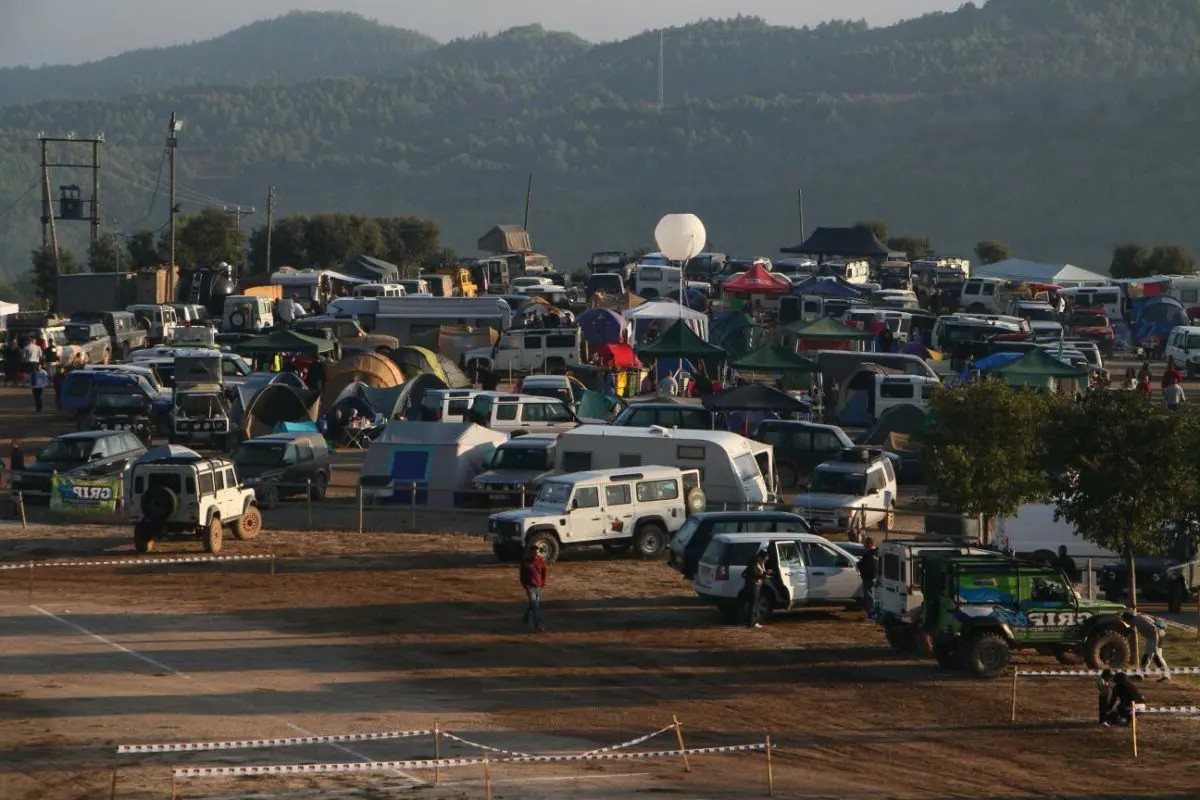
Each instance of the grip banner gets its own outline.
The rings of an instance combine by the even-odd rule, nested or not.
[[[123,481],[121,476],[101,478],[82,478],[58,473],[52,479],[50,502],[50,510],[69,513],[90,514],[115,513],[122,495]]]

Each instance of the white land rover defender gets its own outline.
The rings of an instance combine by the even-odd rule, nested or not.
[[[600,544],[610,554],[626,553],[631,547],[640,558],[655,558],[663,553],[670,536],[679,529],[690,514],[705,510],[707,500],[700,486],[700,471],[657,466],[622,468],[580,472],[556,476],[543,482],[531,508],[502,512],[490,516],[485,538],[501,561],[518,560],[526,546],[536,546],[546,562],[554,562],[562,548]]]
[[[222,546],[224,527],[229,526],[236,539],[246,540],[256,538],[262,527],[262,516],[256,504],[254,489],[240,486],[233,462],[222,458],[206,458],[183,451],[160,459],[134,462],[127,480],[128,496],[127,513],[134,526],[134,546],[137,553],[150,553],[156,541],[172,535],[194,535],[200,537],[205,553],[220,553]]]

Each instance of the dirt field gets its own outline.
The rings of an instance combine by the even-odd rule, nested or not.
[[[544,602],[547,633],[524,632],[515,567],[498,564],[478,535],[275,531],[254,542],[231,545],[230,554],[274,552],[276,575],[263,563],[52,569],[0,573],[0,800],[108,798],[114,764],[119,798],[169,797],[171,766],[343,762],[432,757],[430,738],[258,750],[114,757],[116,744],[301,736],[432,728],[435,724],[466,739],[525,753],[580,753],[658,730],[679,715],[689,747],[774,741],[775,796],[799,798],[1194,798],[1200,777],[1192,742],[1198,722],[1181,718],[1145,718],[1140,727],[1141,758],[1131,759],[1129,730],[1096,727],[1093,690],[1088,679],[1022,680],[1018,724],[1010,724],[1011,681],[983,682],[939,671],[933,663],[897,657],[859,611],[819,609],[777,616],[760,631],[725,625],[665,565],[573,552],[553,567]],[[493,767],[497,798],[612,798],[654,794],[709,799],[766,796],[766,765],[762,753],[696,756],[687,775],[677,759]],[[180,798],[483,798],[482,769],[444,770],[436,788],[429,772],[180,780]],[[130,555],[129,530],[119,527],[21,525],[7,520],[0,529],[2,560]],[[1180,681],[1143,686],[1152,704],[1200,704],[1200,686]],[[26,395],[0,394],[0,438],[29,427],[18,407]],[[673,748],[670,732],[633,750]],[[197,554],[197,545],[166,544],[164,554]],[[1018,664],[1055,668],[1054,660],[1022,655]],[[475,756],[478,751],[445,745],[441,756]],[[1190,641],[1168,639],[1172,658]]]

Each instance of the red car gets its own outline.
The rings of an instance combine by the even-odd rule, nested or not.
[[[1095,341],[1105,355],[1110,355],[1113,349],[1114,333],[1112,326],[1104,308],[1075,308],[1068,317],[1066,327],[1068,335]]]

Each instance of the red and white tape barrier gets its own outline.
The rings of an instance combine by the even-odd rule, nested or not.
[[[640,744],[664,733],[676,729],[674,723],[657,731],[628,741],[623,743],[588,751],[582,754],[584,756],[590,756],[624,749],[635,745]]]
[[[391,740],[431,735],[433,730],[415,730],[317,736],[202,742],[121,745],[117,747],[117,754],[139,754],[212,751],[243,749],[256,749],[353,742]]]
[[[226,555],[166,557],[135,559],[118,559],[102,560],[25,562],[17,564],[0,564],[0,571],[13,570],[73,567],[143,566],[198,563],[251,561],[267,560],[275,557],[270,554],[256,554],[254,555]]]
[[[477,749],[518,757],[529,757],[529,754],[486,745],[464,739],[448,732],[441,731],[440,735],[446,738]]]
[[[1018,670],[1015,674],[1019,677],[1096,677],[1101,674],[1101,670],[1084,669],[1086,670]],[[1132,676],[1155,676],[1183,674],[1200,674],[1200,667],[1178,667],[1165,671],[1161,670],[1147,670],[1139,669],[1111,670],[1115,673],[1121,671]]]

